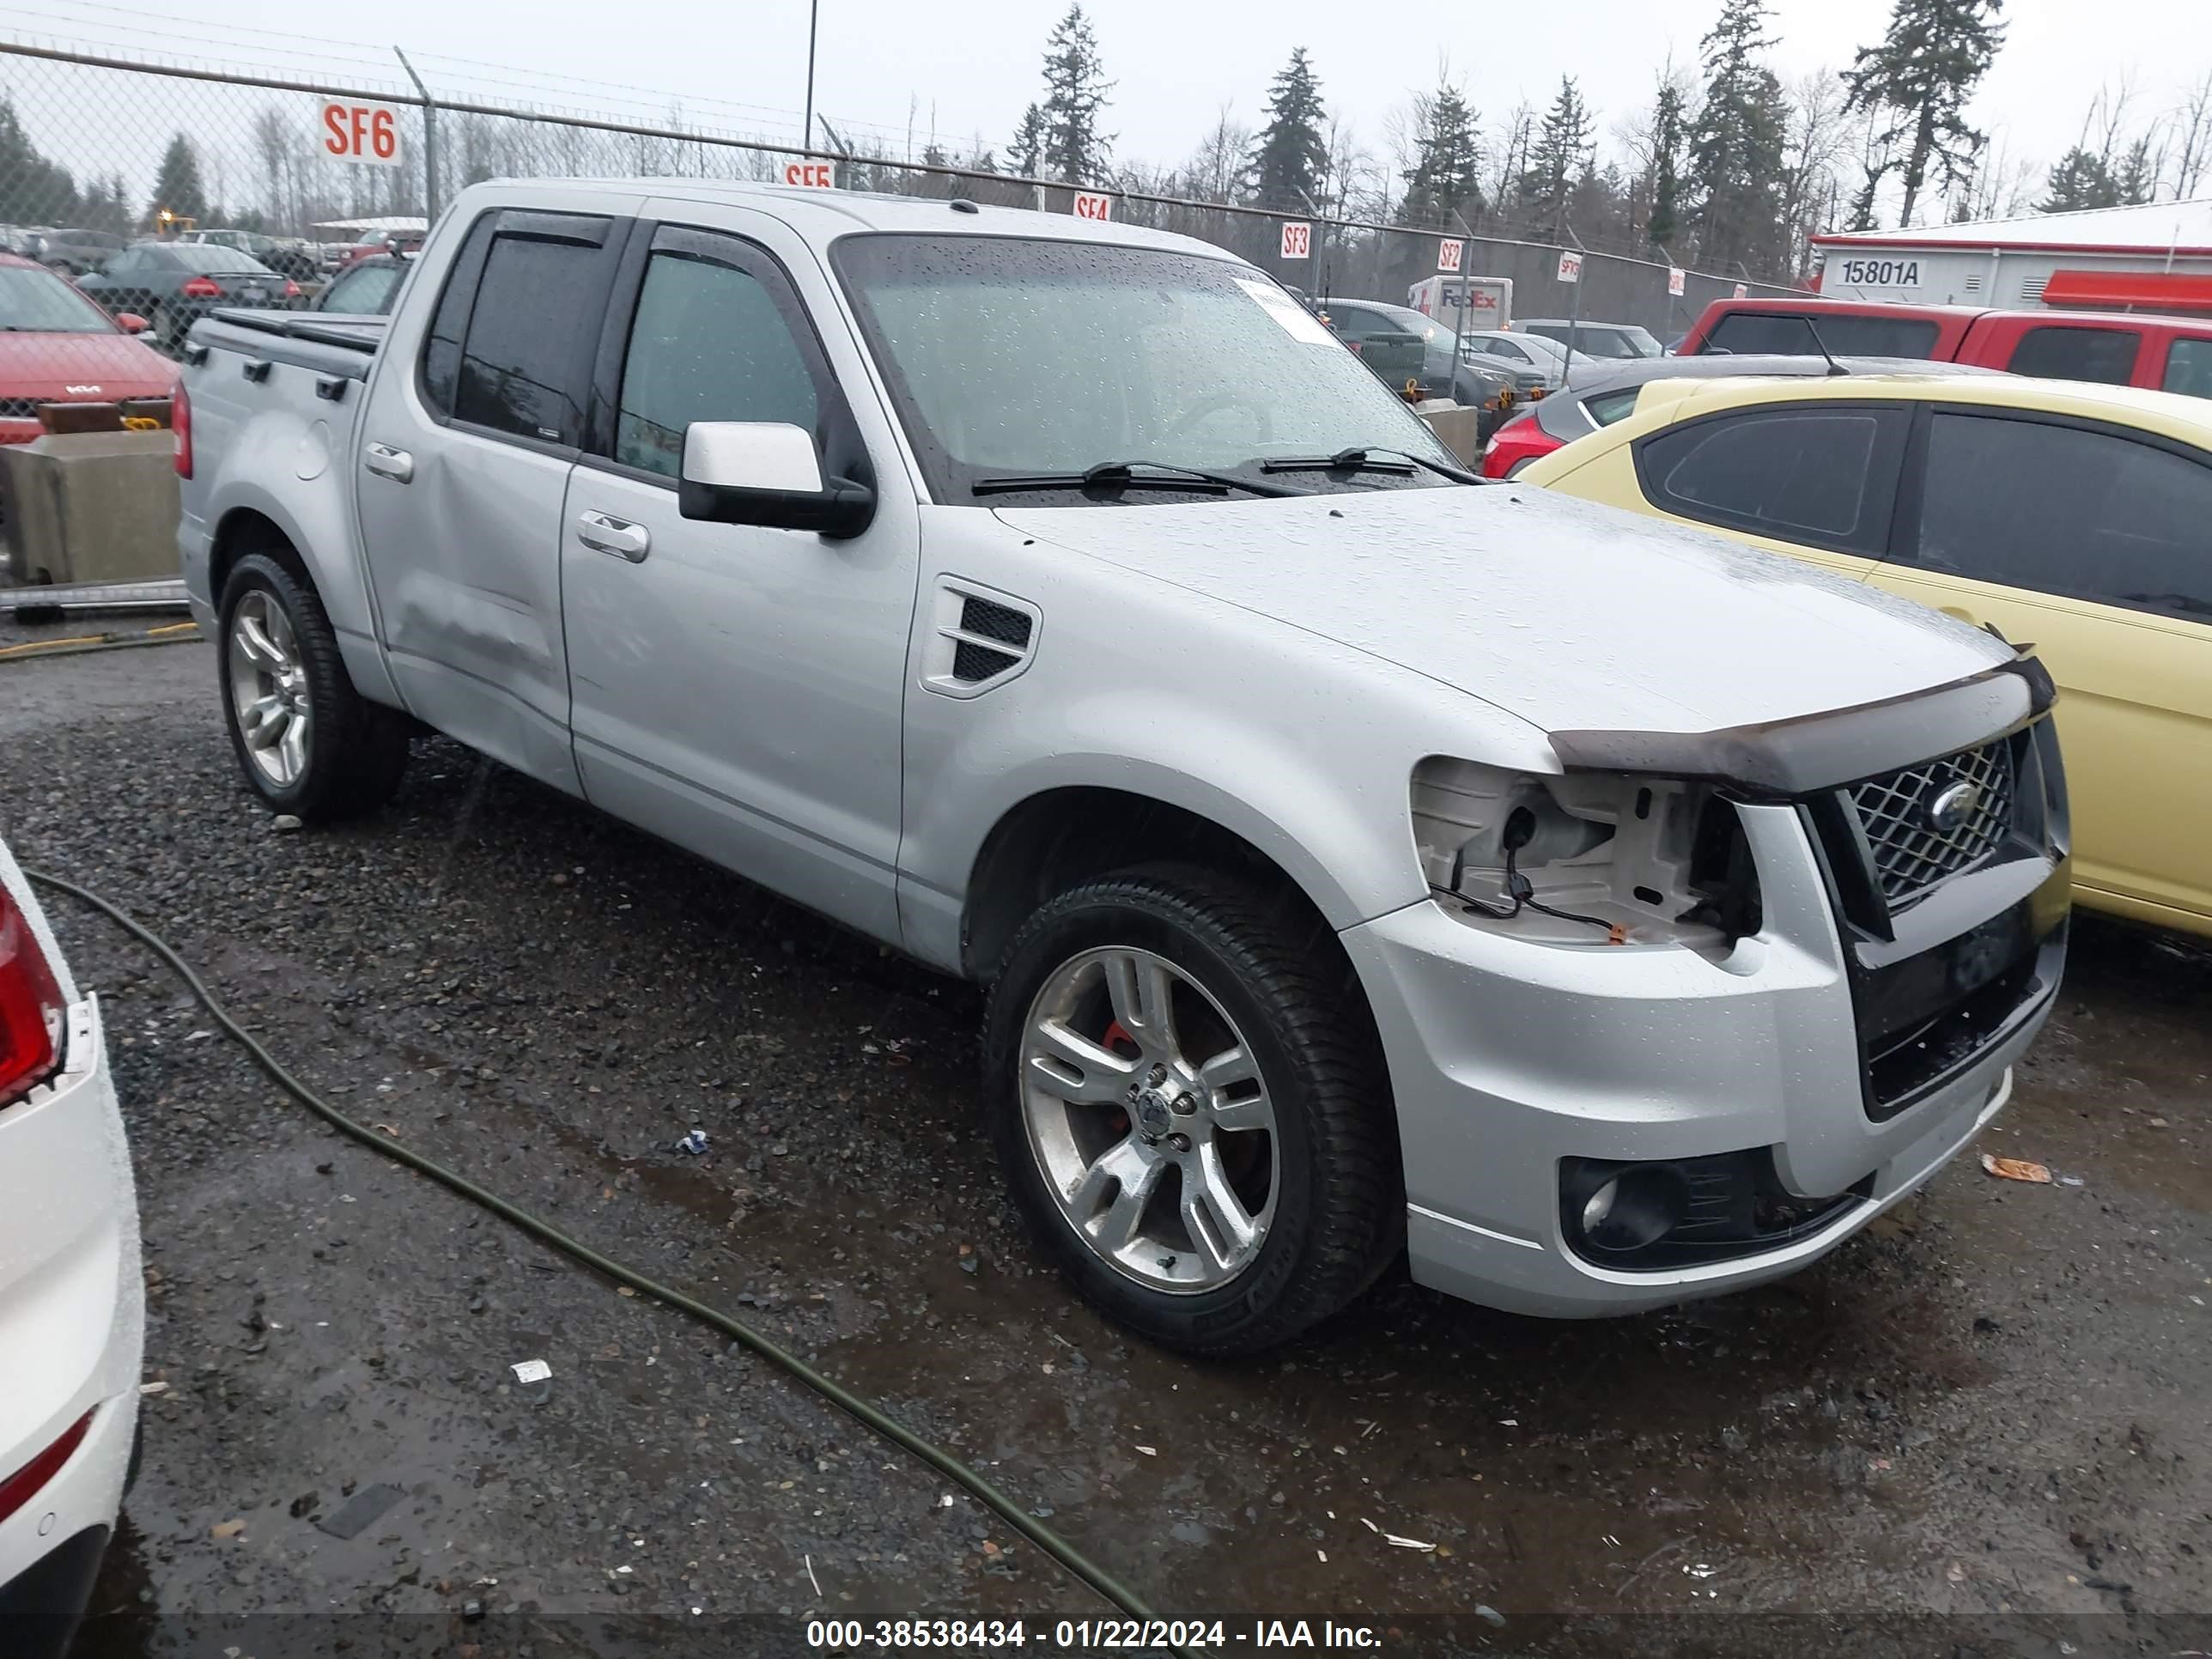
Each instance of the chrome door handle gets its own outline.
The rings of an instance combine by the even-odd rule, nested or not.
[[[367,446],[363,463],[370,472],[404,484],[411,480],[414,465],[410,453],[383,444],[372,442]]]
[[[647,557],[650,544],[649,533],[643,526],[595,512],[581,513],[577,521],[577,537],[585,545],[638,563]]]

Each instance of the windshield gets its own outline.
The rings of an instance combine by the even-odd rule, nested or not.
[[[58,276],[41,270],[0,267],[0,330],[28,332],[114,332],[113,326],[98,307]]]
[[[1658,340],[1641,326],[1613,325],[1582,325],[1573,327],[1576,352],[1595,358],[1630,360],[1662,357],[1664,349]],[[1565,346],[1570,336],[1570,324],[1548,321],[1523,325],[1528,330]]]
[[[1080,471],[1106,461],[1134,461],[1257,473],[1259,460],[1370,448],[1402,450],[1450,465],[1452,459],[1419,418],[1301,305],[1259,272],[1228,260],[1152,249],[1056,240],[873,234],[842,239],[833,256],[936,497],[963,502],[981,478]],[[1301,488],[1376,488],[1374,476],[1298,480]]]

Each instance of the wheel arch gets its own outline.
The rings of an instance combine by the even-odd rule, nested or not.
[[[1324,897],[1311,892],[1286,866],[1250,839],[1208,814],[1154,795],[1109,787],[1068,784],[1030,794],[1002,814],[984,838],[970,871],[961,926],[962,966],[971,978],[993,978],[1016,932],[1032,912],[1052,896],[1088,878],[1137,866],[1181,863],[1216,869],[1279,892],[1306,918],[1330,951],[1342,954]]]

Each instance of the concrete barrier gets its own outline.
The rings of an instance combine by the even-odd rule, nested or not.
[[[1431,400],[1416,407],[1416,411],[1463,465],[1479,467],[1485,437],[1482,410],[1477,406],[1463,405],[1447,400]]]
[[[11,586],[137,580],[177,575],[179,563],[176,538],[179,505],[172,434],[167,430],[50,434],[27,444],[0,447],[0,521],[4,521],[5,580]]]

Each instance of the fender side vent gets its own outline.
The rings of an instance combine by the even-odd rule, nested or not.
[[[1034,608],[1014,599],[949,577],[940,579],[934,612],[934,636],[926,643],[922,679],[925,688],[948,696],[964,697],[977,695],[1017,676],[1032,659],[1039,617]]]

